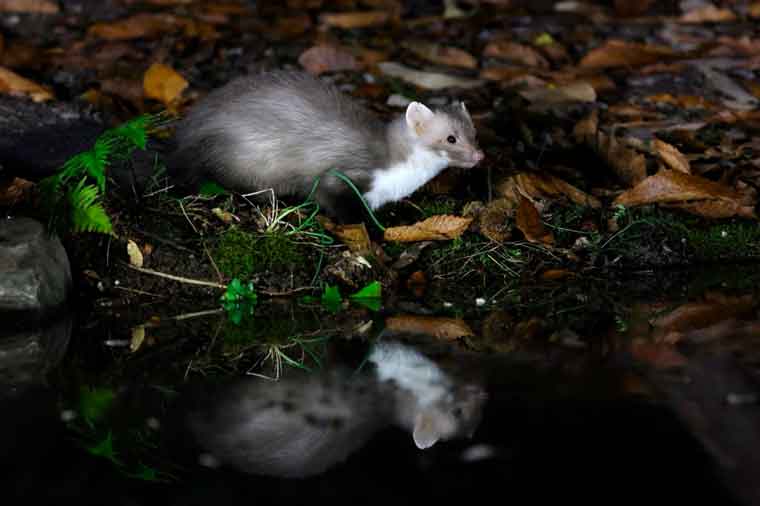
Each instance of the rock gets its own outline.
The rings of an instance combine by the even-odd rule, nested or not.
[[[0,221],[0,315],[5,312],[15,312],[20,315],[33,317],[37,323],[64,303],[71,286],[71,271],[67,255],[58,237],[49,237],[45,228],[42,224],[30,218],[19,217]],[[0,316],[1,321],[12,321],[6,316]],[[15,318],[16,323],[26,318]]]
[[[65,313],[48,326],[7,334],[0,332],[0,401],[12,398],[31,388],[38,386],[45,386],[47,374],[58,365],[65,355],[70,338],[73,324],[73,314]]]

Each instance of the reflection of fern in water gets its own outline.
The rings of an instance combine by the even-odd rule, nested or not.
[[[162,115],[142,115],[119,126],[106,131],[97,139],[92,149],[81,153],[69,159],[58,173],[41,181],[40,186],[49,217],[49,231],[81,233],[79,232],[95,232],[111,234],[113,230],[111,220],[99,199],[105,194],[106,182],[106,170],[111,161],[128,159],[136,148],[146,149],[149,130],[159,125]]]

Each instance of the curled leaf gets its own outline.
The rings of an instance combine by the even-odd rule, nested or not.
[[[402,332],[414,334],[422,334],[432,336],[444,340],[455,340],[462,337],[474,336],[474,333],[467,323],[460,319],[444,317],[438,317],[414,315],[399,315],[386,318],[385,323],[386,329],[395,332]]]
[[[655,139],[653,142],[653,148],[655,152],[669,168],[673,169],[686,174],[691,174],[690,164],[687,158],[675,147],[659,139]]]
[[[359,64],[353,54],[341,48],[335,46],[324,44],[320,44],[312,47],[303,52],[299,58],[299,64],[308,72],[314,75],[318,75],[326,72],[330,72],[346,70],[355,70],[359,68]]]
[[[425,220],[408,226],[402,226],[387,228],[384,233],[384,240],[389,241],[408,242],[430,240],[447,240],[454,239],[462,235],[471,223],[473,219],[449,215],[436,215]]]
[[[673,50],[665,46],[645,44],[612,39],[587,53],[579,63],[579,67],[592,68],[629,67],[661,62],[674,59],[679,57]]]
[[[416,70],[405,66],[395,62],[382,62],[377,65],[383,74],[401,79],[422,88],[431,89],[458,88],[472,88],[480,86],[485,82],[479,79],[470,79],[441,73]]]
[[[520,203],[516,213],[516,225],[528,241],[541,243],[549,245],[554,244],[554,238],[552,233],[545,227],[538,211],[533,203],[521,194],[520,199]]]
[[[0,67],[0,93],[4,93],[12,95],[26,95],[32,98],[33,102],[42,102],[54,99],[53,94],[46,88],[7,69]]]
[[[138,245],[132,240],[128,240],[127,247],[127,251],[130,263],[132,265],[136,267],[142,267],[144,262],[143,254]]]
[[[172,104],[178,101],[183,91],[187,88],[188,84],[187,80],[181,75],[169,66],[159,63],[154,63],[149,68],[144,75],[143,84],[143,88],[146,96],[158,100],[168,107]]]
[[[421,41],[413,41],[402,44],[404,47],[420,57],[433,63],[470,69],[477,69],[478,62],[476,58],[466,51],[455,47],[447,46]]]

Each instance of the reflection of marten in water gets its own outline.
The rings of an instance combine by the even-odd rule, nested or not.
[[[296,369],[276,382],[251,377],[222,388],[189,413],[189,425],[199,444],[217,461],[246,472],[286,477],[304,477],[322,472],[344,459],[366,443],[375,432],[387,426],[395,425],[411,432],[415,443],[420,449],[432,447],[437,441],[472,435],[479,423],[486,396],[481,386],[453,378],[439,368],[437,364],[412,347],[391,341],[382,341],[372,346],[365,368],[359,374],[344,367],[310,374]]]

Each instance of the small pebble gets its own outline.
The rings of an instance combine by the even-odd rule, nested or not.
[[[477,298],[476,298],[475,302],[478,307],[482,306],[486,304],[486,299],[481,297]]]

